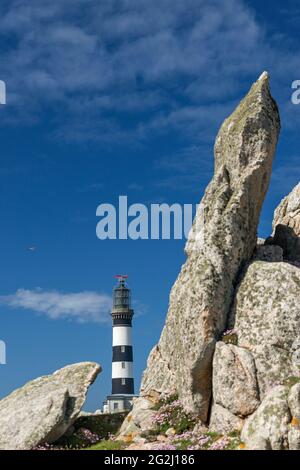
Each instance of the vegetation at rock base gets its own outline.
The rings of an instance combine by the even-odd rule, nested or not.
[[[226,435],[221,435],[214,432],[208,431],[204,427],[203,430],[199,429],[200,430],[186,431],[180,435],[176,435],[171,438],[171,442],[175,450],[235,450],[240,448],[241,444],[240,437],[238,432],[233,432]]]
[[[224,332],[221,340],[227,344],[231,344],[236,345],[238,344],[238,338],[236,330],[232,329]]]
[[[120,441],[116,441],[111,439],[106,439],[108,440],[103,440],[92,446],[86,449],[82,449],[85,450],[121,450],[125,448],[126,446],[124,442]]]
[[[70,449],[79,449],[91,446],[91,445],[100,442],[101,438],[98,433],[93,432],[86,428],[79,428],[71,435],[62,437],[59,441],[55,443],[56,447],[58,446],[63,448]]]
[[[121,450],[126,447],[125,443],[121,441],[117,441],[114,435],[109,435],[107,439],[103,439],[98,435],[85,428],[81,428],[80,430],[76,431],[64,441],[62,438],[58,443],[50,444],[42,444],[31,450],[47,451],[64,450],[66,451],[71,450]]]
[[[205,426],[199,426],[198,420],[196,416],[185,411],[183,406],[176,393],[162,395],[158,403],[155,405],[156,413],[153,418],[154,429],[144,434],[148,441],[152,441],[159,435],[168,434],[168,442],[155,443],[152,449],[159,450],[233,450],[238,448],[241,443],[240,439],[239,432],[234,432],[225,436],[208,430]],[[172,432],[170,436],[168,430]]]
[[[206,427],[202,429],[186,431],[180,434],[176,434],[167,438],[166,441],[155,441],[151,443],[152,439],[145,443],[139,444],[137,441],[137,447],[135,449],[139,448],[143,450],[145,444],[150,446],[147,450],[235,450],[244,448],[244,444],[240,440],[239,432],[234,432],[227,435],[220,435],[216,433],[208,431]],[[109,439],[104,439],[92,445],[81,447],[79,441],[73,442],[73,446],[67,447],[43,444],[32,450],[48,451],[63,450],[84,450],[91,451],[111,450],[116,451],[128,448],[129,449],[132,442],[117,441],[113,435]]]
[[[169,429],[169,428],[173,428],[177,433],[181,433],[194,427],[196,423],[196,416],[190,413],[186,412],[181,402],[178,398],[178,394],[168,394],[162,396],[156,406],[156,413],[153,418],[153,423],[158,434],[163,433]]]
[[[289,386],[287,387],[291,387],[296,384],[300,382],[300,377],[294,376],[291,376],[287,377],[284,381],[284,385]]]
[[[58,441],[52,444],[45,443],[41,444],[31,450],[41,450],[39,451],[47,450],[47,451],[51,450],[55,451],[56,450],[79,450],[90,447],[92,445],[97,443],[101,440],[100,436],[94,433],[89,430],[84,428],[79,428],[81,429],[76,430],[72,435],[63,437]]]
[[[242,447],[239,432],[234,432],[224,435],[215,432],[209,431],[207,427],[199,423],[198,418],[194,415],[185,411],[183,406],[176,393],[163,395],[155,406],[156,413],[153,418],[153,429],[143,433],[139,436],[131,435],[123,440],[116,440],[116,436],[111,434],[106,438],[101,437],[97,434],[88,429],[84,428],[77,429],[71,436],[67,437],[65,442],[62,440],[55,445],[50,445],[46,444],[38,447],[35,450],[104,450],[141,449],[145,448],[153,450],[234,450]]]
[[[141,450],[145,449],[152,450],[234,450],[243,448],[243,444],[240,439],[240,434],[238,431],[223,435],[208,430],[206,426],[200,424],[196,416],[186,412],[176,393],[163,395],[155,406],[156,412],[153,419],[153,429],[146,431],[139,436],[134,434],[128,436],[122,441],[118,441],[114,435],[110,435],[109,439],[103,439],[99,442],[86,446],[81,450],[119,450],[126,449]]]

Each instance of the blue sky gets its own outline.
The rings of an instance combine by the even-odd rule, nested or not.
[[[96,207],[103,202],[117,204],[119,194],[128,195],[129,203],[198,203],[212,174],[214,137],[222,121],[232,110],[263,70],[269,70],[273,95],[281,107],[282,129],[270,189],[264,207],[260,227],[260,236],[270,234],[273,209],[300,179],[299,148],[300,107],[291,104],[291,83],[300,77],[300,8],[297,1],[187,0],[63,0],[55,2],[48,0],[3,0],[0,6],[0,79],[7,83],[7,104],[0,106],[0,202],[2,226],[1,234],[0,339],[7,343],[7,365],[0,367],[0,398],[31,379],[74,362],[93,360],[102,364],[104,371],[90,391],[86,409],[97,409],[110,390],[111,332],[108,312],[115,273],[128,273],[135,303],[134,338],[136,384],[137,388],[150,350],[159,337],[167,309],[169,291],[185,258],[183,252],[184,240],[116,240],[100,241],[96,236]],[[35,252],[27,249],[32,245],[36,246]]]

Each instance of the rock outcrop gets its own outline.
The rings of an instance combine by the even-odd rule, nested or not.
[[[209,425],[210,430],[219,434],[225,434],[237,431],[241,431],[244,424],[244,420],[233,414],[228,409],[224,408],[220,405],[213,403],[210,416]]]
[[[300,450],[300,382],[291,387],[287,386],[279,386],[275,387],[268,393],[255,413],[247,419],[243,428],[241,436],[245,443],[247,448],[253,450]]]
[[[242,267],[251,257],[256,246],[258,221],[262,205],[269,183],[273,158],[279,132],[280,124],[277,106],[270,94],[268,75],[264,72],[230,117],[225,120],[218,134],[215,145],[215,169],[213,178],[207,189],[199,207],[186,246],[187,259],[171,291],[168,315],[158,344],[151,352],[141,386],[141,393],[143,401],[152,393],[161,393],[176,390],[186,409],[197,414],[203,422],[207,420],[211,393],[212,360],[216,342],[225,329],[238,275]],[[137,410],[139,406],[137,400],[132,413],[137,423]],[[121,432],[126,435],[127,429],[125,422]]]
[[[275,211],[273,223],[273,235],[267,242],[282,247],[284,259],[292,261],[300,262],[300,182],[288,196],[283,199]]]
[[[288,391],[288,387],[278,386],[268,394],[254,414],[247,420],[243,428],[241,437],[246,444],[246,447],[252,450],[284,450],[288,449],[288,438],[289,424],[291,421],[291,416],[287,401]]]
[[[70,365],[50,375],[33,380],[0,401],[0,450],[29,450],[42,443],[51,443],[60,438],[75,421],[85,401],[87,391],[102,369],[97,363],[84,362],[78,364]]]
[[[223,342],[217,342],[213,362],[213,393],[214,403],[223,407],[238,417],[245,417],[254,412],[260,403],[259,396],[259,392],[256,374],[256,368],[253,356],[247,349],[241,348],[232,344],[226,344]]]
[[[298,374],[298,365],[294,359],[300,352],[295,341],[299,338],[300,330],[300,304],[299,300],[300,284],[300,269],[286,262],[276,263],[253,261],[246,270],[238,288],[231,314],[231,320],[237,333],[239,347],[248,351],[254,359],[256,368],[256,373],[261,399],[265,396],[267,391],[277,383],[281,383],[289,377]]]
[[[254,366],[254,377],[244,367],[244,372],[248,378],[243,380],[244,388],[236,395],[236,377],[241,375],[240,364],[229,360],[230,355],[222,353],[228,346],[221,342],[217,344],[214,360],[213,383],[213,400],[221,405],[232,415],[231,422],[234,428],[236,418],[245,419],[242,436],[248,449],[300,449],[300,383],[290,388],[294,381],[300,381],[300,266],[294,262],[297,251],[297,242],[293,246],[296,251],[290,250],[288,258],[284,247],[289,246],[286,242],[290,235],[289,231],[285,231],[284,223],[295,228],[295,233],[299,233],[293,219],[297,218],[295,207],[300,207],[299,185],[281,203],[275,212],[273,225],[275,236],[266,240],[266,245],[259,244],[251,261],[242,272],[235,294],[229,318],[229,327],[234,329],[237,338],[235,347],[251,356]],[[224,419],[224,411],[216,407],[211,415],[211,428],[218,422],[218,432],[225,432],[228,428],[228,419]],[[243,415],[242,409],[238,409],[237,404],[241,398],[255,405],[248,416]],[[250,377],[257,382],[257,404],[250,400],[253,388],[249,382]],[[281,247],[273,245],[279,224],[281,228]],[[230,377],[227,382],[221,379],[226,376]]]
[[[145,397],[134,398],[133,404],[133,408],[131,412],[127,416],[122,424],[119,437],[124,436],[134,436],[144,432],[150,431],[153,427],[153,419],[155,412],[152,406],[156,403],[150,397],[144,398]]]

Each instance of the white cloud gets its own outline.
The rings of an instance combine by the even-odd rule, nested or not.
[[[87,322],[104,323],[110,322],[111,297],[105,294],[100,294],[96,292],[85,291],[76,293],[63,293],[55,290],[51,291],[46,291],[38,288],[33,290],[25,289],[18,289],[14,294],[5,296],[0,296],[0,303],[16,309],[20,308],[33,311],[38,313],[43,314],[52,319],[67,319],[77,321],[83,323]]]
[[[257,73],[261,72],[263,60],[264,40],[263,34],[249,8],[240,0],[184,0],[102,0],[63,0],[59,2],[34,0],[27,2],[13,0],[0,5],[1,23],[0,38],[2,42],[1,72],[8,85],[10,104],[15,104],[14,115],[39,107],[44,104],[57,106],[57,110],[64,109],[63,116],[59,117],[56,111],[57,126],[63,126],[56,135],[71,139],[103,139],[105,133],[115,141],[124,137],[143,138],[156,122],[162,128],[169,128],[178,123],[181,132],[197,132],[202,123],[201,110],[195,104],[203,101],[228,98],[228,91],[232,95],[235,84],[257,68]],[[122,123],[106,116],[110,112],[134,112],[140,115],[133,130],[122,130]],[[162,105],[165,111],[164,118],[157,121]]]
[[[43,105],[55,107],[54,137],[68,140],[97,140],[122,144],[125,140],[133,142],[147,138],[149,133],[174,130],[188,139],[212,139],[216,121],[220,122],[233,100],[240,99],[251,83],[264,69],[269,69],[280,97],[284,88],[288,90],[291,80],[296,79],[300,65],[300,55],[297,48],[291,48],[283,35],[279,41],[259,23],[248,2],[241,0],[102,0],[63,0],[59,2],[34,0],[28,1],[13,0],[0,3],[1,78],[8,84],[8,105],[5,112],[12,108],[12,116],[7,116],[5,121],[14,122],[18,119],[35,122]],[[126,114],[135,114],[130,128]]]

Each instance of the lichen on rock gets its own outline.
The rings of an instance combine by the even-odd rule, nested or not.
[[[288,450],[288,440],[289,424],[291,420],[291,416],[287,401],[288,387],[278,386],[271,390],[263,401],[260,406],[246,421],[241,434],[242,441],[246,444],[246,448],[253,450]]]
[[[255,362],[251,352],[246,349],[230,344],[226,344],[222,342],[217,342],[213,362],[213,399],[214,403],[221,406],[238,417],[243,418],[253,413],[260,404],[258,384],[257,383]],[[218,413],[215,410],[215,415]]]
[[[299,374],[299,365],[294,361],[295,353],[291,348],[300,334],[300,304],[299,300],[300,284],[300,269],[290,264],[283,262],[277,262],[253,261],[248,265],[243,274],[236,293],[230,316],[230,321],[238,332],[239,346],[250,351],[254,359],[257,371],[257,377],[261,398],[263,398],[269,389],[277,383],[283,383],[288,377]]]

